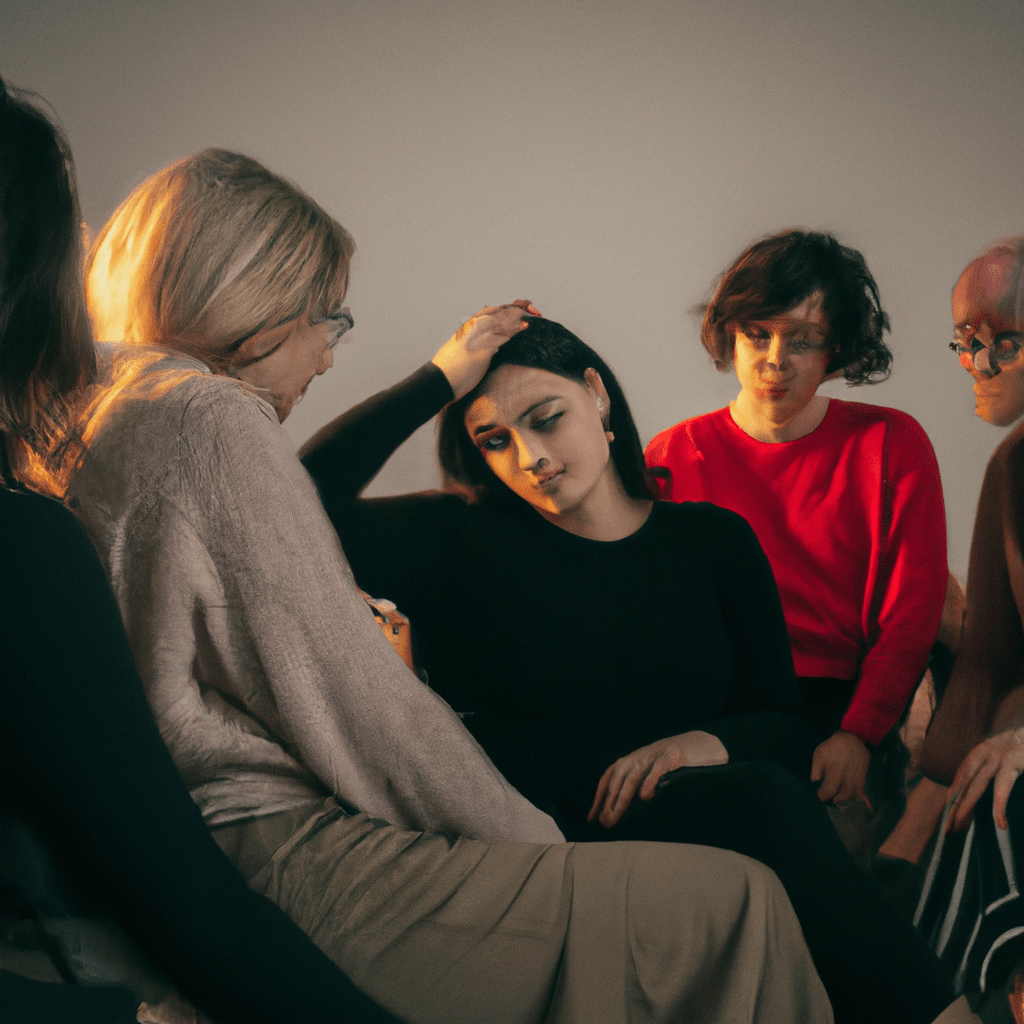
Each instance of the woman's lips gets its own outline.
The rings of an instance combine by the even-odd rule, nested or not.
[[[536,475],[536,485],[539,487],[544,488],[548,486],[558,477],[564,472],[564,468],[559,470],[551,471]]]
[[[768,384],[762,386],[757,392],[760,397],[777,400],[785,397],[788,391],[787,387],[783,385]]]

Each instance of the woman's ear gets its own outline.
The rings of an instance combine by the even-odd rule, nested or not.
[[[231,365],[241,367],[254,361],[258,357],[262,344],[264,332],[262,331],[245,339],[238,348],[231,353]]]
[[[584,378],[587,388],[593,396],[603,423],[607,429],[610,413],[610,399],[599,373],[593,367],[588,367],[584,372]]]
[[[228,368],[229,375],[235,375],[233,371],[262,360],[278,349],[291,335],[296,326],[297,321],[288,321],[275,327],[263,328],[244,340],[231,354],[231,364]]]

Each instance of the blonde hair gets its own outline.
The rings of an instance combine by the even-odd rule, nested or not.
[[[170,165],[138,186],[119,207],[97,237],[86,263],[86,295],[95,338],[181,349],[219,370],[233,363],[232,354],[247,337],[306,314],[317,320],[338,308],[347,289],[349,265],[355,246],[349,233],[301,190],[250,158],[223,150],[209,149]]]

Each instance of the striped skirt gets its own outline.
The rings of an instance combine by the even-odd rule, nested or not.
[[[990,784],[976,806],[973,822],[966,833],[944,835],[945,814],[940,824],[938,840],[927,872],[914,923],[925,936],[938,957],[951,969],[957,993],[987,992],[1002,986],[1010,970],[1024,958],[1024,903],[1018,886],[1022,878],[1021,843],[1024,833],[1024,787],[1018,784],[1011,793],[1008,809],[1008,830],[996,828],[992,810],[993,790]]]

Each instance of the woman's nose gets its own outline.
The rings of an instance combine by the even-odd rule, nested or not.
[[[323,374],[333,366],[334,358],[333,348],[326,347],[320,357],[317,369],[317,374]]]
[[[545,458],[545,454],[541,445],[529,441],[520,435],[517,439],[517,446],[520,470],[530,471],[536,468]]]

